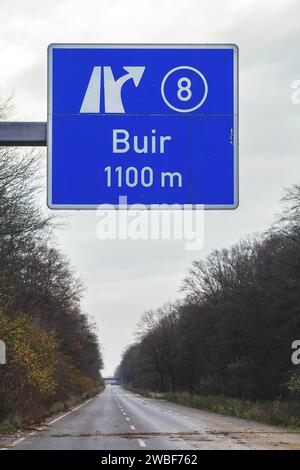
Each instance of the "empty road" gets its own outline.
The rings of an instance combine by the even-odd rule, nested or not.
[[[148,450],[243,449],[300,449],[300,433],[289,431],[285,429],[230,417],[221,416],[217,414],[193,409],[173,404],[164,400],[149,399],[128,391],[117,385],[108,385],[102,393],[68,412],[49,419],[44,425],[38,428],[29,430],[17,436],[0,437],[0,446],[2,450],[24,449],[43,450],[69,449],[108,450],[144,449]]]

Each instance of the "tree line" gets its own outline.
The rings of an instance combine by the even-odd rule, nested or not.
[[[231,247],[212,251],[204,260],[194,261],[182,283],[183,299],[154,311],[150,310],[144,313],[138,328],[136,341],[124,353],[117,373],[125,384],[141,389],[156,391],[181,392],[203,395],[222,395],[235,398],[254,400],[294,399],[300,397],[300,370],[291,361],[291,344],[300,336],[300,185],[295,185],[284,194],[284,209],[272,227],[266,232],[248,237]]]
[[[37,416],[52,403],[66,400],[71,396],[77,396],[95,391],[101,383],[102,354],[93,325],[81,310],[80,301],[82,290],[80,281],[63,253],[55,247],[55,241],[53,237],[53,219],[40,205],[40,154],[35,151],[22,151],[11,148],[0,148],[0,339],[5,342],[7,350],[7,364],[0,366],[0,421],[15,416],[26,418]],[[1,100],[0,105],[0,120],[5,120],[10,110],[10,101]]]

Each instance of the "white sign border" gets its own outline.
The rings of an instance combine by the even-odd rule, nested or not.
[[[239,138],[238,134],[239,130],[239,49],[237,45],[233,43],[219,44],[146,44],[120,44],[58,43],[52,43],[48,47],[47,75],[48,79],[47,84],[47,204],[50,209],[61,210],[94,210],[100,207],[105,210],[110,209],[129,209],[137,203],[131,205],[93,204],[53,204],[52,201],[52,107],[53,100],[52,91],[52,51],[57,48],[62,49],[76,49],[92,48],[99,49],[156,49],[232,49],[234,53],[234,68],[233,72],[234,88],[234,108],[233,131],[234,159],[234,200],[233,204],[181,204],[182,209],[216,210],[221,209],[231,210],[238,208],[239,204]],[[163,207],[159,209],[171,210],[172,204],[171,203],[169,208]],[[145,209],[151,209],[152,205],[144,205]],[[162,203],[163,206],[167,205]]]

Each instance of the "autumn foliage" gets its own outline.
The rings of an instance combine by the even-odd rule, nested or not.
[[[52,216],[40,205],[38,196],[40,191],[40,164],[45,155],[41,153],[18,151],[2,147],[0,151],[0,339],[6,343],[7,363],[0,366],[0,420],[15,419],[21,421],[42,416],[55,403],[63,403],[72,397],[79,398],[95,392],[101,384],[102,357],[96,333],[86,314],[81,311],[80,303],[82,288],[80,281],[64,255],[56,248],[52,233]],[[0,102],[0,119],[5,119],[9,104]]]

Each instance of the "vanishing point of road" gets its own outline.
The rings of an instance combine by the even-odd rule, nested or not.
[[[180,450],[221,449],[300,449],[300,433],[283,428],[216,414],[177,405],[164,400],[145,398],[140,395],[130,392],[117,385],[107,385],[103,392],[68,412],[51,418],[42,425],[13,436],[0,437],[0,450],[26,449],[35,450],[140,450]]]

